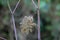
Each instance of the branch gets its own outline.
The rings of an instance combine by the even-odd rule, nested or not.
[[[0,37],[1,39],[6,40],[8,40],[2,37]]]
[[[13,13],[8,0],[7,1],[8,7],[11,13]]]
[[[32,2],[37,9],[37,13],[38,19],[38,40],[41,40],[40,35],[40,14],[39,10],[40,0],[38,0],[38,7],[33,0],[32,1]]]
[[[40,13],[39,9],[40,5],[39,7],[40,3],[40,0],[38,0],[38,8],[37,12],[38,20],[38,40],[41,40],[40,36],[41,38],[40,31]]]
[[[13,13],[14,13],[18,6],[21,0],[19,0],[16,5],[13,11]]]
[[[9,9],[12,14],[14,14],[14,13],[16,10],[19,4],[20,0],[18,1],[13,11],[12,10],[10,6],[9,1],[7,0],[7,2]]]
[[[19,4],[20,0],[18,1],[13,11],[12,10],[10,6],[9,1],[7,0],[7,3],[10,11],[12,15],[10,16],[12,16],[12,20],[14,29],[15,35],[16,40],[18,40],[17,37],[16,25],[15,24],[14,15],[13,15],[15,12]]]
[[[36,9],[37,8],[39,7],[35,4],[34,0],[32,0],[32,2]]]

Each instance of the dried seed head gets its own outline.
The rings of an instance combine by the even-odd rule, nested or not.
[[[20,28],[21,26],[21,32],[23,33],[30,34],[28,33],[33,31],[32,30],[33,26],[37,26],[35,25],[37,24],[33,23],[33,17],[31,16],[25,16],[22,21],[21,24]]]

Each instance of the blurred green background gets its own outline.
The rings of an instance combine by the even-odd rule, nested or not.
[[[40,0],[40,30],[41,36],[41,40],[60,40],[60,0]],[[12,25],[11,22],[11,14],[8,7],[7,2],[7,0],[0,0],[0,37],[2,37],[8,40],[13,40],[13,35],[14,37],[13,33],[12,29],[14,28],[10,26]],[[37,12],[35,11],[37,11],[33,4],[31,0],[21,0],[17,9],[14,15],[17,29],[19,29],[19,25],[21,24],[19,24],[21,19],[25,16],[23,15],[30,15],[30,13],[34,13],[31,15],[34,15],[34,20],[37,24]],[[15,6],[18,1],[19,0],[8,0],[12,9],[13,10]],[[37,0],[34,0],[36,4],[37,4]]]

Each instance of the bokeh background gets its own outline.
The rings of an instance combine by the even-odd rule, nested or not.
[[[40,30],[41,36],[41,40],[60,40],[60,0],[40,0]],[[3,37],[1,38],[0,38],[0,40],[2,40],[2,38],[4,38],[8,40],[15,40],[13,38],[14,34],[13,30],[11,29],[13,29],[11,21],[11,15],[10,11],[8,7],[7,0],[0,0],[0,37]],[[37,10],[34,6],[31,0],[21,0],[14,14],[16,27],[18,30],[20,26],[20,24],[19,24],[22,19],[25,15],[33,15],[34,17],[34,22],[37,23]],[[8,0],[12,10],[13,10],[15,6],[18,1],[19,0]],[[37,6],[37,4],[38,0],[34,0]]]

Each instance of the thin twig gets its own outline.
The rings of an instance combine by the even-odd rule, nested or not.
[[[40,0],[38,0],[38,7],[33,0],[32,1],[33,5],[34,3],[35,8],[39,9],[37,11],[38,21],[38,40],[41,40],[40,35],[40,15],[39,8],[40,6],[39,7],[40,3]]]
[[[9,1],[7,0],[7,2],[9,9],[12,14],[14,14],[19,4],[20,0],[18,1],[13,11],[12,10],[10,6]]]
[[[38,40],[41,40],[40,35],[41,37],[40,32],[40,13],[39,9],[40,5],[39,7],[40,3],[40,0],[38,0],[38,8],[37,12],[38,20]]]
[[[14,28],[15,36],[16,40],[18,40],[17,37],[16,25],[15,24],[14,15],[10,15],[12,16],[12,20]]]
[[[12,20],[14,28],[15,36],[16,40],[18,40],[17,37],[16,25],[15,24],[14,15],[13,15],[15,12],[17,7],[18,7],[20,0],[18,1],[13,11],[12,10],[10,6],[9,1],[7,0],[7,3],[10,11],[12,15],[10,16],[12,16]]]
[[[32,0],[32,2],[36,9],[37,8],[39,7],[35,4],[34,0]]]
[[[8,7],[12,15],[12,13],[13,13],[8,0],[7,1]]]
[[[2,37],[0,37],[1,39],[6,40],[8,40]]]
[[[16,5],[13,11],[13,13],[14,13],[16,9],[20,2],[20,0],[19,0]]]

